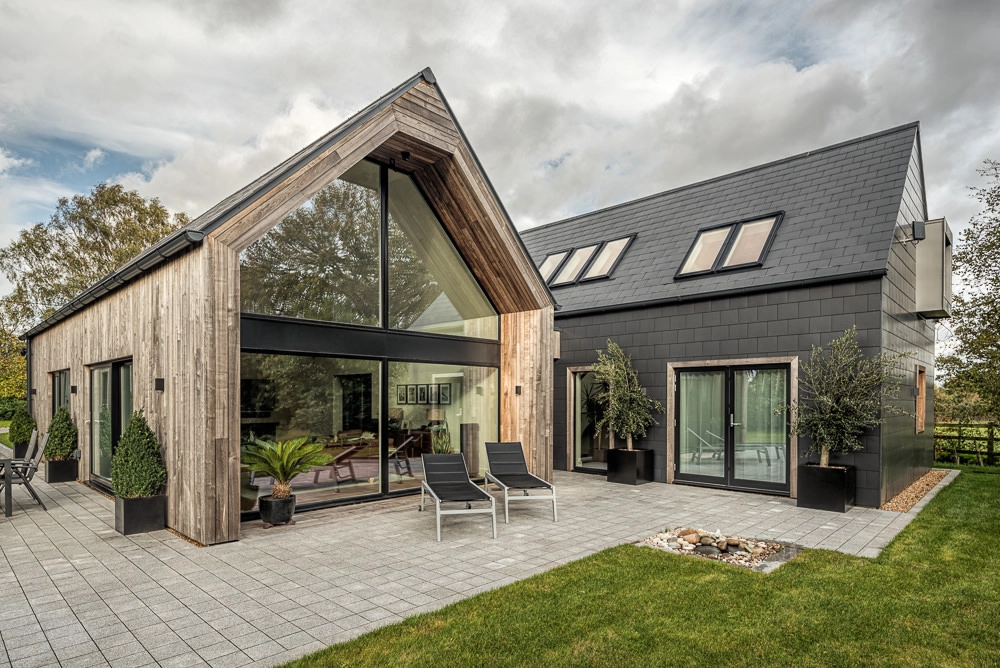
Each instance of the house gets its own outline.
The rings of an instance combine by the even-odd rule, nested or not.
[[[551,478],[553,301],[429,69],[423,71],[82,293],[26,334],[31,413],[44,431],[59,405],[67,405],[80,430],[79,479],[101,489],[111,485],[111,455],[132,410],[142,408],[163,446],[168,470],[168,526],[202,544],[238,540],[241,519],[269,489],[270,480],[240,469],[241,442],[251,438],[310,438],[323,443],[334,461],[294,479],[299,509],[405,494],[420,486],[420,455],[445,446],[463,453],[473,474],[484,470],[483,443],[496,440],[522,441],[533,472]]]
[[[785,407],[798,399],[798,368],[814,346],[823,346],[855,325],[860,345],[869,356],[883,351],[911,353],[895,370],[902,385],[898,406],[911,415],[889,416],[881,427],[867,432],[863,451],[831,460],[857,466],[857,504],[877,507],[910,484],[933,465],[932,439],[935,320],[950,314],[950,231],[945,220],[928,221],[918,123],[914,123],[528,230],[521,235],[558,303],[554,321],[561,338],[561,355],[554,368],[554,464],[557,469],[604,472],[608,437],[595,433],[592,362],[610,337],[628,352],[650,396],[663,402],[668,409],[640,446],[654,450],[655,481],[797,496],[796,463],[804,459],[809,444],[788,433]]]

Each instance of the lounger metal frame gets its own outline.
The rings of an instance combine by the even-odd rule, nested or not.
[[[421,458],[425,479],[421,481],[421,500],[418,510],[423,511],[425,506],[425,494],[429,494],[434,501],[435,507],[437,540],[441,542],[441,515],[491,514],[493,538],[497,539],[497,533],[495,512],[496,502],[495,498],[479,489],[468,476],[463,455],[459,454],[422,454]],[[469,493],[466,498],[456,499],[442,499],[433,488],[434,482],[428,483],[427,476],[434,477],[435,470],[440,464],[451,465],[454,471],[459,463],[469,487]],[[442,503],[465,503],[465,508],[449,509],[442,509]],[[479,507],[473,508],[471,503],[486,500],[490,502],[489,508]],[[453,482],[459,483],[463,481],[457,480]]]
[[[553,521],[557,521],[557,508],[556,491],[554,485],[532,474],[528,470],[523,454],[523,448],[520,442],[508,442],[504,443],[486,443],[487,458],[489,463],[489,469],[485,474],[483,486],[484,490],[489,492],[489,484],[495,484],[503,493],[505,523],[509,523],[509,502],[523,500],[551,502],[552,506]],[[525,487],[502,481],[506,474],[497,472],[503,465],[498,466],[494,459],[498,454],[503,455],[520,456],[520,461],[510,462],[508,466],[513,465],[516,471],[510,471],[509,475],[526,476],[534,481],[533,486]],[[552,494],[542,496],[529,494],[530,489],[548,489]],[[523,496],[509,495],[512,490],[523,490]]]

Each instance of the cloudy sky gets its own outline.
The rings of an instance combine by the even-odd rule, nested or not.
[[[23,226],[49,218],[58,197],[87,191],[102,181],[119,181],[194,217],[425,66],[431,67],[514,221],[522,229],[910,122],[920,120],[930,215],[947,217],[959,230],[978,209],[967,193],[984,158],[1000,159],[1000,3],[993,1],[642,2],[606,1],[520,2],[179,0],[168,2],[0,0],[0,244],[8,242]]]

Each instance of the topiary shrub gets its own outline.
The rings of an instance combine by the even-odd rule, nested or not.
[[[111,471],[112,487],[116,496],[124,498],[134,498],[155,496],[161,493],[167,481],[167,472],[156,436],[149,427],[142,409],[134,412],[119,441],[112,460]]]
[[[44,454],[46,460],[53,461],[68,460],[72,458],[77,447],[78,439],[78,431],[68,411],[65,406],[61,406],[55,414],[49,427],[48,436]]]
[[[36,427],[35,421],[27,410],[26,406],[22,406],[16,410],[11,420],[9,427],[9,438],[12,445],[25,445],[30,441],[32,432]]]

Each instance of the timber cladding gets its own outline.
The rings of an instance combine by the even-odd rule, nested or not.
[[[133,366],[133,408],[144,409],[150,425],[162,444],[168,472],[168,526],[201,543],[208,544],[238,539],[239,514],[228,512],[229,497],[239,484],[238,383],[228,382],[234,373],[238,379],[238,257],[211,241],[127,285],[31,339],[31,386],[37,390],[32,402],[40,430],[47,429],[51,418],[51,370],[70,368],[71,383],[79,388],[71,398],[71,413],[80,433],[80,479],[89,480],[91,467],[91,386],[88,369],[107,361],[131,358]],[[154,391],[154,378],[165,378],[164,392]],[[218,289],[231,293],[234,284],[237,294],[219,298]]]
[[[149,423],[162,443],[168,470],[168,526],[204,545],[239,539],[240,379],[240,253],[290,213],[363,158],[391,164],[412,175],[500,316],[500,440],[523,442],[529,465],[537,475],[552,479],[553,304],[549,293],[436,87],[422,79],[387,103],[361,115],[327,136],[336,140],[296,163],[312,146],[285,162],[292,168],[276,171],[219,204],[191,225],[206,234],[200,245],[168,261],[31,337],[31,387],[36,389],[32,407],[40,429],[47,429],[52,406],[50,372],[68,368],[78,392],[71,396],[71,413],[80,430],[81,478],[89,478],[91,459],[89,367],[110,361],[132,358],[135,408],[145,408]],[[155,378],[165,378],[164,391],[154,390]]]

